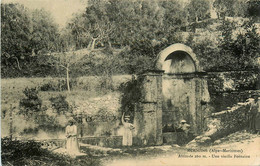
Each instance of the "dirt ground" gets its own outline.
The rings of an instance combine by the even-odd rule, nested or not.
[[[100,161],[99,163],[104,166],[175,166],[206,165],[217,166],[221,165],[226,166],[233,165],[231,166],[260,165],[260,134],[252,134],[248,132],[244,131],[240,131],[222,138],[207,146],[193,147],[192,148],[183,146],[173,145],[152,146],[139,148],[141,147],[119,148],[115,149],[85,144],[81,144],[81,149],[84,155],[81,155],[77,157],[80,160],[92,159],[95,160]],[[61,148],[54,151],[60,153],[66,153],[66,150]]]
[[[223,165],[244,165],[260,165],[260,135],[247,133],[248,132],[237,132],[235,133],[216,141],[211,145],[206,147],[192,148],[181,147],[175,146],[168,146],[150,147],[150,149],[145,152],[141,154],[134,154],[140,152],[140,149],[137,150],[133,149],[133,152],[122,156],[112,157],[111,156],[103,159],[102,164],[106,166],[163,166],[186,165]],[[161,151],[157,150],[160,149]]]

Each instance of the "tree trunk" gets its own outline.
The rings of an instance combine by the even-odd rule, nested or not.
[[[195,16],[195,22],[198,23],[199,21],[198,16]]]
[[[87,49],[90,50],[91,50],[92,40],[88,43]]]
[[[96,49],[95,48],[95,44],[97,39],[95,37],[92,42],[91,49],[92,50]]]
[[[69,70],[68,65],[66,69],[67,83],[67,88],[68,92],[70,92],[70,88],[69,77]]]
[[[10,110],[9,115],[9,119],[10,117],[9,122],[10,124],[9,125],[10,129],[9,127],[10,138],[12,141],[13,131],[13,107],[11,103],[10,108],[9,112]]]
[[[110,41],[108,41],[109,50],[110,49],[112,49],[112,45]]]

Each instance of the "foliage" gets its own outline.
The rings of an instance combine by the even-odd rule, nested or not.
[[[260,17],[259,12],[260,14],[260,1],[258,0],[249,0],[247,3],[248,6],[246,16],[251,17],[254,19],[255,19],[259,21]]]
[[[58,114],[65,113],[69,110],[69,105],[67,101],[66,100],[66,96],[59,94],[61,95],[59,95],[56,97],[52,97],[49,99],[53,108],[57,111]]]
[[[1,141],[1,148],[2,152],[1,153],[2,161],[3,165],[36,165],[62,165],[66,166],[75,165],[82,165],[91,166],[100,165],[100,161],[98,159],[88,158],[90,157],[83,159],[85,160],[72,158],[71,157],[59,154],[56,154],[49,151],[41,148],[41,144],[40,142],[30,141],[26,141],[12,140],[9,138],[2,138]]]
[[[134,76],[133,76],[132,80],[129,81],[120,85],[120,91],[122,92],[121,103],[121,109],[122,113],[124,113],[129,115],[133,117],[134,115],[135,108],[137,103],[141,101],[140,100],[142,96],[141,90],[142,88],[142,78],[137,78],[139,79],[134,78]]]
[[[38,10],[32,11],[19,4],[11,4],[1,4],[1,35],[2,33],[1,42],[2,54],[1,69],[8,67],[13,72],[17,70],[20,72],[24,72],[20,70],[28,70],[27,66],[31,63],[31,61],[39,52],[43,52],[56,50],[56,44],[58,36],[58,32],[57,25],[55,25],[51,19],[49,14],[42,10]],[[36,65],[38,69],[41,66]]]
[[[226,16],[233,17],[244,17],[246,15],[247,9],[247,5],[246,1],[242,0],[215,0],[213,4],[214,8],[215,7],[218,17],[222,19]]]
[[[218,40],[217,45],[209,39],[205,39],[204,41],[195,43],[189,41],[193,41],[192,35],[187,43],[192,47],[198,58],[203,69],[207,71],[236,71],[257,69],[256,58],[259,57],[259,41],[260,37],[258,33],[256,32],[256,28],[253,21],[246,21],[244,20],[242,24],[234,21],[225,20],[218,28],[219,32],[220,32],[221,36]]]
[[[49,82],[44,84],[40,87],[41,92],[42,91],[56,91],[57,90],[56,87],[55,87]]]
[[[21,133],[19,134],[26,134],[26,132],[30,134],[35,134],[35,135],[39,134],[39,132],[43,131],[47,133],[56,133],[60,131],[64,132],[64,127],[65,127],[63,123],[58,120],[60,116],[56,115],[54,116],[50,116],[45,112],[41,114],[34,114],[32,119],[37,126],[33,128],[30,127],[25,130]],[[31,133],[28,132],[32,131],[31,132]]]
[[[77,65],[73,65],[71,68],[71,75],[74,77],[85,75],[96,75],[104,77],[104,79],[108,79],[109,80],[110,75],[127,74],[137,73],[150,68],[154,66],[153,65],[155,58],[144,56],[146,55],[140,55],[135,52],[130,52],[130,50],[126,49],[125,49],[116,54],[110,55],[106,55],[106,53],[101,53],[98,51],[91,53],[90,54],[85,56]]]
[[[208,0],[192,0],[187,7],[186,7],[189,13],[189,22],[196,22],[210,18],[210,12],[209,14],[210,10],[209,12],[210,7],[209,6],[210,4]]]
[[[213,112],[219,112],[225,110],[229,107],[231,107],[240,102],[245,102],[249,97],[256,98],[257,94],[257,91],[246,91],[242,92],[228,92],[212,93],[211,96],[211,100],[209,104],[214,108]]]
[[[187,16],[184,9],[178,2],[172,1],[165,1],[159,2],[154,0],[152,1],[129,1],[125,0],[121,1],[111,1],[102,0],[98,1],[90,1],[85,13],[79,14],[72,19],[67,28],[74,38],[76,42],[77,48],[80,48],[88,46],[92,49],[99,46],[111,47],[112,46],[129,46],[134,49],[142,49],[146,53],[152,51],[154,48],[150,46],[152,42],[159,44],[167,39],[171,42],[176,30],[187,23]],[[148,55],[153,57],[157,55],[148,53]],[[146,46],[146,49],[141,47]],[[142,55],[142,52],[138,53]]]
[[[16,67],[9,64],[10,65],[2,65],[1,76],[3,78],[8,78],[27,77],[44,77],[51,76],[55,77],[59,76],[59,72],[57,71],[55,67],[39,64],[39,60],[37,56],[34,56],[33,58],[32,56],[28,62],[20,63],[20,67],[23,69],[21,70],[16,69]]]
[[[259,35],[254,24],[259,18],[258,12],[259,1],[253,0],[246,1],[242,0],[215,0],[213,4],[220,18],[216,20],[209,19],[211,1],[203,0],[192,0],[186,3],[179,1],[161,1],[153,0],[149,1],[143,0],[138,1],[120,0],[89,0],[85,11],[77,14],[68,22],[67,27],[59,31],[56,24],[55,25],[49,13],[43,10],[30,10],[19,4],[1,4],[2,32],[2,58],[1,65],[2,77],[7,77],[56,76],[60,77],[67,76],[67,89],[70,90],[70,76],[97,75],[128,74],[137,73],[150,68],[154,68],[154,63],[159,52],[166,47],[172,44],[180,42],[184,44],[184,39],[178,32],[184,32],[191,31],[197,28],[209,29],[213,23],[223,23],[218,29],[213,31],[222,34],[214,37],[219,41],[216,44],[206,40],[200,43],[192,41],[188,44],[198,56],[202,66],[207,71],[249,70],[256,67],[255,63],[255,59],[259,54]],[[231,23],[222,19],[226,16],[249,18],[250,22],[241,25],[235,22]],[[89,52],[82,56],[76,53],[78,49],[87,49]],[[239,30],[240,25],[245,32],[234,36],[234,32]],[[192,33],[194,37],[199,34]],[[45,89],[51,88],[46,85]]]
[[[67,52],[53,53],[52,53],[48,55],[43,55],[39,56],[39,63],[43,64],[44,65],[53,66],[60,72],[64,71],[65,69],[66,75],[66,79],[67,89],[70,93],[70,86],[71,88],[70,81],[70,69],[72,65],[78,65],[78,64],[81,60],[87,53],[86,52],[80,53],[82,52],[78,52],[72,51],[71,50]],[[61,76],[61,73],[60,74]]]
[[[209,91],[210,93],[227,92],[227,91],[224,87],[225,81],[233,80],[232,81],[232,91],[237,91],[252,90],[256,90],[258,89],[259,75],[257,70],[255,71],[242,71],[222,72],[209,72],[208,74],[209,78],[208,79]]]
[[[31,19],[32,28],[31,37],[30,43],[32,48],[32,52],[36,54],[42,53],[45,52],[49,52],[56,51],[57,49],[57,44],[59,41],[59,39],[58,26],[54,24],[54,22],[50,14],[44,10],[43,9],[39,10],[37,9],[31,12],[32,21]]]
[[[26,97],[26,98],[21,99],[20,101],[20,105],[19,105],[21,109],[20,112],[21,113],[25,115],[28,115],[28,113],[38,112],[41,111],[42,102],[40,98],[38,96],[38,90],[35,88],[28,88],[27,86],[23,92]]]
[[[231,68],[231,70],[243,70],[256,67],[254,63],[255,59],[259,56],[259,43],[260,37],[258,33],[256,32],[256,28],[253,23],[254,22],[244,22],[243,26],[241,27],[245,30],[245,34],[239,33],[236,38],[233,38],[234,32],[238,29],[234,28],[235,22],[228,22],[227,20],[221,28],[221,30],[223,38],[220,40],[220,44],[219,48],[220,50],[219,54],[223,59],[220,60],[223,66],[218,65],[219,67],[223,67],[224,69],[224,66]],[[228,62],[229,64],[226,63]]]
[[[6,138],[1,139],[1,144],[2,154],[8,154],[2,156],[3,161],[7,161],[6,160],[10,161],[14,161],[20,158],[27,157],[31,157],[35,155],[38,156],[41,154],[40,148],[40,144],[36,142],[32,141],[29,141],[25,143],[15,140],[13,141],[9,138],[6,137]]]
[[[42,91],[65,91],[67,88],[66,81],[62,79],[58,79],[57,81],[52,81],[54,80],[41,84],[43,85],[40,85],[39,89]],[[72,88],[72,84],[70,84],[71,89]]]
[[[20,60],[23,59],[31,53],[30,42],[30,25],[30,17],[28,12],[22,5],[14,4],[1,4],[1,35],[2,33],[1,39],[2,59],[2,64],[16,66],[17,69],[21,69],[20,66]]]

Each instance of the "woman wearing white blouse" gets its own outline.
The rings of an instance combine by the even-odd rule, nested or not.
[[[128,116],[124,117],[124,112],[122,118],[122,123],[124,127],[123,138],[122,145],[125,146],[132,146],[132,131],[134,128],[133,124],[132,124],[128,121],[130,121],[130,116]]]
[[[66,128],[66,138],[67,136],[66,149],[68,154],[73,154],[71,155],[75,154],[80,153],[78,141],[77,136],[77,125],[76,127],[75,122],[72,118],[70,121],[69,119],[69,124]]]

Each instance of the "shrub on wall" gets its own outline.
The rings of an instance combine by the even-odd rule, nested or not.
[[[67,90],[67,84],[65,79],[61,79],[59,78],[54,80],[55,79],[48,80],[44,82],[40,85],[39,84],[39,89],[42,91],[63,91]],[[71,79],[70,82],[70,86],[71,90],[76,84],[76,80],[75,79]]]
[[[135,107],[136,103],[138,103],[141,98],[141,88],[142,78],[137,78],[139,79],[134,78],[134,75],[132,79],[132,80],[129,81],[121,84],[119,88],[122,93],[121,102],[121,109],[122,113],[125,112],[125,114],[128,114],[133,117],[134,115]]]
[[[27,86],[23,92],[26,97],[20,100],[20,105],[19,103],[20,109],[20,113],[26,115],[28,115],[28,113],[38,112],[41,111],[42,101],[38,96],[38,90],[35,88],[28,88]]]
[[[56,97],[52,97],[49,99],[53,108],[57,111],[58,114],[64,113],[68,111],[69,109],[69,105],[67,101],[66,100],[66,96],[59,94],[61,95],[59,95]]]

